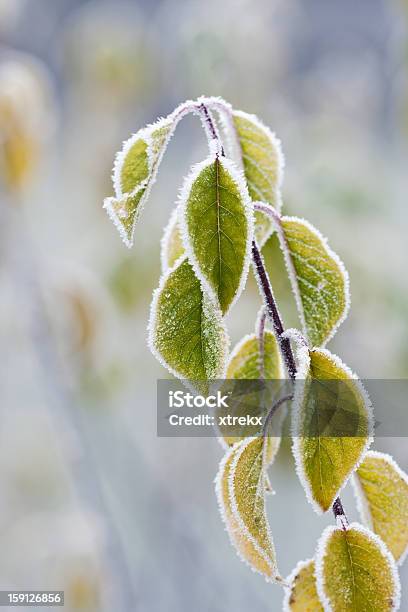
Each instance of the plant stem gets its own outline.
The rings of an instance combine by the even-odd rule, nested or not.
[[[265,421],[263,427],[263,436],[266,437],[267,433],[267,429],[272,418],[276,412],[279,407],[285,402],[293,400],[293,394],[289,394],[281,398],[274,403],[268,413],[265,419]]]
[[[207,106],[202,102],[199,107],[199,108],[202,113],[203,118],[208,128],[209,132],[213,139],[219,141],[219,136],[212,118]],[[225,155],[223,147],[220,142],[221,154],[223,156]]]
[[[252,256],[254,267],[260,290],[264,299],[268,316],[272,322],[274,330],[290,379],[295,381],[296,373],[296,366],[289,339],[282,337],[284,329],[281,317],[274,298],[270,282],[262,257],[255,240],[252,241]]]
[[[349,524],[346,516],[344,510],[342,503],[339,497],[337,497],[334,502],[332,507],[333,513],[336,519],[340,524],[343,531],[346,531]]]
[[[295,361],[289,338],[283,337],[284,331],[283,322],[274,297],[269,277],[264,264],[262,256],[255,240],[252,240],[252,259],[260,291],[264,300],[267,314],[272,323],[276,339],[277,339],[288,374],[291,380],[295,382],[297,370]],[[219,139],[218,133],[214,124],[205,99],[201,99],[199,108],[208,127],[208,129],[213,139]],[[340,522],[344,530],[348,527],[348,522],[340,498],[336,497],[332,507],[335,516]],[[269,211],[270,207],[261,202],[257,208],[275,218],[275,211]],[[228,104],[222,105],[220,101],[216,101],[216,106],[221,106],[231,119],[231,108]],[[283,401],[287,401],[288,398],[282,398],[271,409],[267,417],[274,413],[274,407],[278,408]],[[225,155],[224,150],[220,142],[220,147],[221,155]],[[237,139],[236,131],[234,129],[234,135]]]

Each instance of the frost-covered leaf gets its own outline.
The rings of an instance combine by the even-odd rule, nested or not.
[[[323,612],[323,607],[320,601],[317,591],[315,573],[315,564],[313,559],[298,563],[292,573],[287,580],[289,586],[286,590],[283,606],[284,612]]]
[[[177,260],[185,253],[181,234],[178,222],[178,210],[176,207],[172,213],[169,222],[164,231],[161,243],[161,262],[162,272],[165,272],[174,265]]]
[[[190,259],[197,274],[211,293],[217,297],[223,313],[227,312],[242,290],[248,273],[251,242],[253,233],[253,212],[244,182],[231,162],[216,155],[209,158],[195,167],[186,181],[181,198],[183,231],[185,245]]]
[[[319,542],[316,560],[316,573],[318,593],[325,609],[334,612],[362,611],[381,612],[397,610],[399,606],[400,594],[400,584],[394,560],[384,543],[375,535],[357,523],[353,523],[345,530],[333,527],[326,528]]]
[[[239,418],[249,416],[253,417],[264,416],[266,412],[272,405],[273,400],[280,389],[279,380],[284,378],[283,366],[280,351],[274,335],[270,330],[264,330],[263,354],[260,350],[260,343],[256,334],[246,335],[234,348],[230,355],[225,378],[238,381],[235,386],[228,381],[225,385],[226,389],[233,391],[233,401],[229,402],[228,409],[221,407],[216,410],[217,420],[226,415]],[[234,444],[241,438],[260,434],[260,427],[252,425],[241,425],[237,422],[236,424],[220,424],[218,428],[223,442],[229,446]],[[278,450],[282,423],[285,414],[284,407],[272,420],[268,433],[268,464],[271,463]],[[253,386],[240,381],[252,380],[257,381]],[[261,379],[266,379],[266,384],[261,383]]]
[[[263,364],[261,365],[262,356],[261,358],[259,340],[255,334],[250,334],[244,337],[235,347],[231,353],[228,364],[227,373],[226,377],[230,379],[257,379],[261,378],[274,380],[284,378],[284,373],[280,351],[274,335],[270,330],[265,330],[264,337],[264,345]]]
[[[399,467],[390,455],[373,451],[367,451],[363,461],[354,475],[352,481],[355,491],[361,516],[364,521],[385,543],[396,560],[401,563],[405,558],[408,547],[408,477]]]
[[[240,146],[245,176],[252,201],[262,201],[271,205],[279,212],[281,205],[280,189],[283,177],[284,160],[279,140],[267,127],[263,125],[257,117],[240,111],[233,111],[233,120]]]
[[[149,326],[149,343],[152,351],[165,367],[177,377],[197,381],[224,377],[228,345],[228,338],[219,308],[208,294],[202,290],[200,282],[196,277],[189,262],[186,258],[163,276],[159,287],[154,294],[151,310]]]
[[[360,381],[340,359],[325,349],[312,349],[302,346],[298,351],[299,363],[292,417],[293,450],[298,474],[309,500],[317,512],[327,511],[357,465],[361,460],[371,441],[372,418],[370,401]]]
[[[277,225],[281,247],[283,251],[304,332],[312,346],[323,346],[332,337],[347,314],[350,302],[348,276],[343,264],[336,254],[331,250],[322,235],[307,221],[293,217],[282,217]]]
[[[281,149],[280,142],[272,132],[267,127],[263,125],[257,117],[240,111],[233,111],[233,122],[236,132],[244,173],[248,186],[250,196],[253,201],[262,201],[271,205],[279,212],[281,208],[281,195],[280,191],[283,178],[284,159]],[[273,222],[261,212],[257,212],[255,216],[255,236],[261,248],[273,230]]]
[[[219,471],[216,478],[216,491],[220,510],[232,543],[235,547],[241,559],[245,561],[253,570],[262,574],[267,580],[272,581],[282,582],[277,567],[274,547],[265,511],[265,483],[264,456],[264,443],[262,438],[249,438],[238,443],[228,450],[220,465]]]
[[[155,180],[158,168],[164,152],[175,126],[174,116],[170,115],[166,118],[160,120],[154,124],[140,130],[124,143],[123,150],[116,156],[113,174],[115,197],[105,198],[104,207],[117,227],[123,240],[128,247],[132,246],[133,240],[134,227]]]

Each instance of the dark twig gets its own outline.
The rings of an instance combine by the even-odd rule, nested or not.
[[[267,437],[267,430],[271,420],[274,415],[280,406],[286,402],[289,401],[293,400],[293,394],[289,394],[281,398],[274,403],[270,409],[265,419],[265,421],[263,427],[263,437]]]
[[[252,243],[252,257],[255,271],[258,281],[260,290],[264,299],[268,316],[272,322],[275,334],[289,375],[292,380],[295,380],[296,374],[296,366],[289,339],[283,337],[284,330],[282,320],[274,298],[268,275],[260,252],[254,240]]]
[[[340,524],[342,529],[345,531],[347,530],[349,524],[341,501],[339,497],[337,497],[334,502],[332,508],[334,515],[336,519]]]

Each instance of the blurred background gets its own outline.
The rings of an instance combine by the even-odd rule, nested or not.
[[[103,197],[113,193],[110,177],[113,159],[123,140],[146,123],[170,112],[181,101],[201,95],[221,95],[238,108],[258,114],[281,138],[287,162],[283,192],[286,212],[306,217],[326,235],[351,274],[352,306],[350,315],[329,347],[363,378],[408,378],[407,171],[408,119],[408,5],[406,0],[344,0],[341,4],[319,0],[137,0],[131,1],[33,0],[0,0],[0,589],[65,589],[66,610],[106,611],[233,612],[281,610],[282,590],[248,570],[232,550],[218,513],[212,482],[223,452],[215,439],[165,439],[156,437],[156,380],[167,375],[146,347],[146,326],[151,295],[159,280],[159,240],[176,198],[183,174],[205,155],[206,147],[198,120],[186,118],[171,143],[130,252],[126,249],[102,208]],[[294,469],[287,439],[270,474],[276,494],[267,505],[282,575],[287,575],[298,561],[313,556],[319,534],[332,517],[318,517],[308,505]],[[287,327],[298,323],[274,237],[263,249]],[[233,344],[251,330],[260,302],[253,278],[228,320]],[[392,452],[403,469],[408,470],[407,439],[376,440],[375,448]],[[357,518],[349,486],[342,497],[351,519]],[[402,584],[408,577],[407,566],[401,570]]]

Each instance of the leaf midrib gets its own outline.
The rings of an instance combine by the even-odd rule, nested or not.
[[[350,572],[352,577],[353,585],[353,612],[359,612],[356,606],[356,592],[358,588],[364,597],[365,601],[373,611],[374,609],[371,603],[367,598],[366,594],[356,583],[355,579],[354,566],[363,567],[357,563],[353,561],[352,555],[350,549],[352,546],[366,550],[361,546],[348,542],[347,535],[347,531],[344,535],[346,548],[347,550],[350,566]],[[370,572],[366,570],[372,582],[373,578]]]

